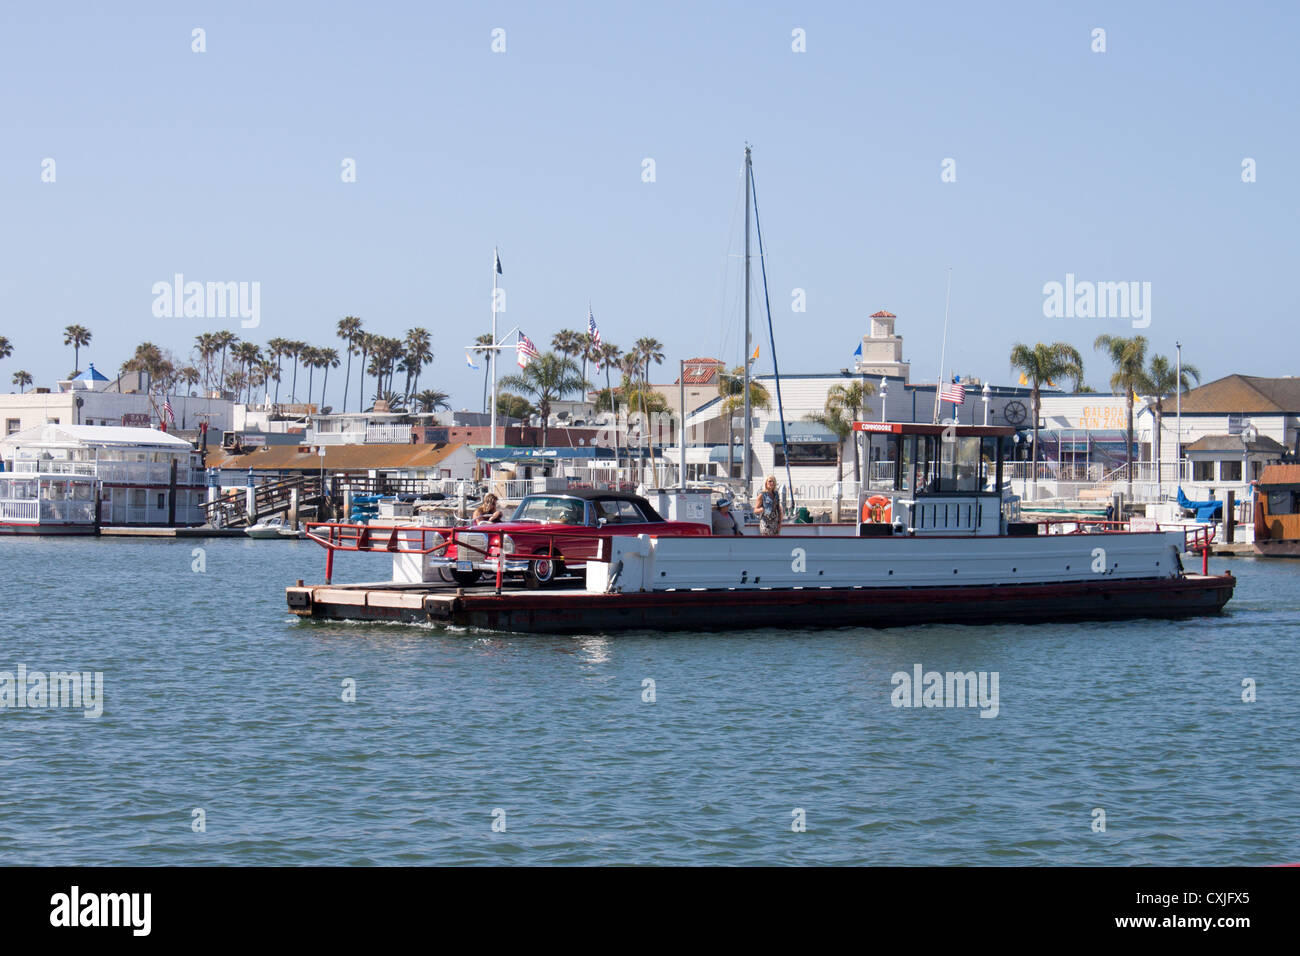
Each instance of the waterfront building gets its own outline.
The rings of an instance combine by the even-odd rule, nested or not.
[[[196,451],[189,441],[155,429],[117,426],[44,424],[9,435],[0,442],[0,531],[12,533],[95,533],[96,524],[150,526],[201,525],[205,519],[202,505],[205,496],[203,471]]]

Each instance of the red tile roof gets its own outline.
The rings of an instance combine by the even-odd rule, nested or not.
[[[892,313],[885,310],[881,310],[871,315],[870,318],[896,318],[897,316]]]
[[[725,363],[718,359],[701,357],[686,360],[684,375],[684,384],[695,386],[715,384],[719,370],[725,367]]]

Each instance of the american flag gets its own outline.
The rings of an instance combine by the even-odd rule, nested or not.
[[[528,363],[531,359],[541,355],[531,340],[523,333],[519,332],[516,349],[517,353],[517,363],[522,368],[526,367]]]
[[[165,413],[168,419],[174,424],[175,420],[175,416],[172,407],[165,397],[161,406],[161,410]]]
[[[593,353],[600,349],[601,345],[601,338],[599,330],[595,322],[593,313],[589,304],[588,330],[587,330]],[[596,370],[600,371],[601,367],[598,361],[596,365]]]
[[[940,393],[940,402],[949,402],[958,405],[964,404],[965,392],[965,386],[959,383],[953,382],[946,386]]]

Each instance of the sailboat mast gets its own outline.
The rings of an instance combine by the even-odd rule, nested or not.
[[[742,361],[743,365],[743,476],[745,483],[745,495],[749,495],[752,489],[751,440],[750,376],[749,359],[751,352],[750,315],[750,215],[751,193],[751,148],[746,144],[745,153],[745,213],[744,236],[744,341]]]
[[[497,447],[498,426],[497,422],[498,408],[498,378],[497,357],[498,353],[497,322],[497,275],[500,267],[499,262],[499,250],[494,246],[492,313],[491,329],[492,343],[490,354],[492,384],[490,414],[490,443],[493,448]]]

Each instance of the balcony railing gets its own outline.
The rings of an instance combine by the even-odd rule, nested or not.
[[[412,434],[410,425],[380,424],[382,425],[367,425],[365,433],[365,443],[400,444],[410,443]]]
[[[164,486],[170,483],[170,462],[77,461],[55,460],[20,460],[15,462],[14,475],[25,475],[85,477],[96,477],[105,482],[123,484],[156,485]],[[200,486],[206,484],[203,470],[185,465],[177,467],[177,484]]]

